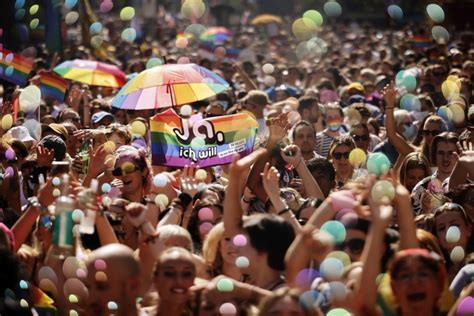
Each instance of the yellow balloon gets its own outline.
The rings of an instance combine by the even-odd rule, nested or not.
[[[145,136],[147,130],[145,124],[140,121],[134,121],[131,125],[131,133],[136,135]]]
[[[359,148],[356,148],[352,150],[349,155],[349,162],[355,167],[360,167],[366,162],[367,158],[367,156],[363,150]]]
[[[111,141],[106,141],[108,142],[104,143],[104,147],[105,151],[107,154],[111,154],[115,151],[116,147],[115,143]]]
[[[13,123],[13,119],[11,114],[6,114],[6,115],[2,117],[1,124],[2,130],[6,131],[6,130],[10,129]]]

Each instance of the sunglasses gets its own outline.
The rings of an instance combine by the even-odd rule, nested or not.
[[[361,253],[363,250],[365,244],[365,240],[363,239],[357,238],[353,238],[342,243],[341,245],[341,249],[343,249],[348,248],[351,252],[356,253]]]
[[[430,136],[430,135],[434,137],[440,134],[441,132],[442,131],[434,130],[423,130],[422,133],[423,136]]]
[[[125,175],[129,175],[140,169],[138,167],[130,163],[131,164],[125,164],[120,167],[113,169],[112,174],[113,176],[117,177]]]
[[[350,152],[345,152],[343,153],[333,153],[333,157],[337,160],[343,159],[341,158],[344,157],[346,159],[348,159],[350,154]]]
[[[361,141],[365,141],[369,140],[369,136],[367,135],[351,135],[355,142]]]

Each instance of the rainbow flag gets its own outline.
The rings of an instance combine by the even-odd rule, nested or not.
[[[433,41],[429,38],[421,35],[418,35],[414,37],[412,41],[415,48],[425,48],[429,47],[433,45]]]
[[[69,85],[69,82],[61,77],[53,73],[48,72],[44,72],[40,74],[40,89],[43,96],[52,98],[61,102],[65,101],[64,100],[66,91]]]
[[[0,78],[20,86],[24,86],[25,85],[33,67],[33,61],[29,59],[17,54],[12,52],[2,47],[0,49]]]
[[[156,115],[150,119],[150,123],[152,151],[152,165],[162,165],[172,167],[183,167],[193,162],[201,168],[231,163],[234,156],[239,153],[242,158],[252,152],[258,126],[257,121],[247,113],[242,113],[205,119],[199,115],[195,115],[188,119],[180,118],[172,108]]]

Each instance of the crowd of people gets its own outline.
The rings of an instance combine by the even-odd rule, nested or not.
[[[181,168],[151,165],[150,116],[167,109],[127,110],[111,107],[118,89],[71,82],[63,103],[43,97],[38,113],[16,113],[12,127],[2,123],[0,149],[0,315],[474,315],[474,271],[474,110],[473,103],[474,46],[464,30],[450,29],[450,39],[430,38],[430,22],[382,27],[356,21],[332,20],[324,23],[312,38],[302,42],[292,33],[290,17],[282,18],[282,24],[251,25],[247,16],[231,27],[233,34],[221,47],[239,49],[240,54],[231,58],[220,48],[210,56],[201,54],[198,40],[190,38],[176,47],[176,36],[190,25],[190,21],[161,7],[153,21],[136,16],[143,32],[135,41],[124,41],[119,34],[124,22],[112,14],[98,14],[106,31],[108,62],[118,65],[127,75],[144,71],[151,57],[170,64],[192,62],[211,70],[229,82],[229,90],[191,104],[193,114],[201,113],[203,119],[247,112],[259,123],[253,152],[244,157],[236,156],[231,164],[201,168],[195,162]],[[52,54],[40,43],[28,49],[35,52],[35,64],[28,84],[37,85],[36,75],[50,71],[60,61],[77,59],[96,60],[95,50],[71,36],[62,55]],[[3,81],[1,116],[10,114],[22,88]],[[71,26],[67,33],[80,35],[79,27]],[[24,122],[37,119],[38,131]]]

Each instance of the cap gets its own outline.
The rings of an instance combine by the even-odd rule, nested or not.
[[[352,83],[348,86],[347,91],[351,91],[349,90],[354,89],[358,91],[363,93],[364,92],[364,88],[362,84],[359,82],[354,82]]]
[[[269,104],[269,100],[267,95],[265,92],[258,90],[250,90],[243,100],[245,104],[246,103],[249,103],[263,107]]]
[[[13,138],[17,139],[23,142],[31,141],[36,142],[36,140],[30,135],[28,130],[26,127],[22,126],[15,126],[8,130],[7,134],[10,134],[12,137]]]
[[[63,124],[56,123],[52,123],[48,125],[42,125],[42,134],[49,130],[49,131],[53,131],[54,134],[61,137],[64,141],[68,138],[68,133],[67,129],[63,126]]]
[[[98,123],[102,120],[107,117],[112,118],[110,119],[114,120],[114,116],[110,113],[105,111],[101,111],[94,114],[93,114],[91,119],[93,124],[97,124]]]
[[[354,103],[364,103],[365,101],[365,97],[359,94],[355,94],[355,95],[350,96],[348,100],[348,104],[350,105]]]

